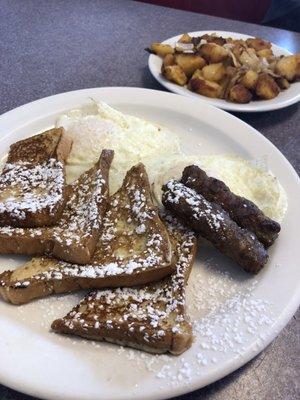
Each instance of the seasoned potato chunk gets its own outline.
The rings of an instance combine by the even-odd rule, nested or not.
[[[291,56],[283,57],[278,61],[275,68],[275,72],[285,78],[290,82],[300,78],[300,54],[296,54]]]
[[[200,54],[204,59],[210,63],[218,63],[227,59],[228,55],[228,51],[224,48],[221,46],[214,43],[206,43],[208,44],[203,44],[200,48]]]
[[[198,69],[194,72],[194,73],[192,77],[193,78],[203,78],[203,75],[202,70]]]
[[[181,86],[185,85],[187,82],[187,78],[183,70],[177,65],[171,65],[166,67],[165,67],[162,72],[165,77],[169,80]]]
[[[287,79],[283,78],[276,78],[275,80],[278,85],[280,88],[280,89],[284,90],[289,88],[290,86],[290,84]]]
[[[192,76],[194,72],[198,69],[201,69],[206,63],[204,59],[200,56],[195,54],[176,54],[175,56],[175,60],[176,64],[180,66],[186,75],[188,77]]]
[[[274,98],[279,94],[280,90],[274,79],[269,75],[267,73],[263,73],[259,75],[256,86],[256,95],[262,99],[270,99]]]
[[[250,38],[246,40],[246,44],[250,47],[255,49],[257,51],[264,49],[270,49],[271,47],[271,43],[262,39],[258,38]]]
[[[224,77],[226,73],[226,69],[222,63],[216,63],[208,65],[204,67],[203,67],[202,71],[204,79],[215,82],[219,82]]]
[[[240,84],[235,84],[229,91],[228,99],[233,102],[238,103],[246,103],[250,102],[252,98],[252,94],[251,93],[246,87],[239,83]]]
[[[180,43],[190,43],[192,42],[192,38],[188,33],[184,33],[186,34],[183,34],[179,40]]]
[[[250,70],[248,70],[242,78],[240,83],[248,89],[253,90],[254,90],[257,82],[258,76],[257,72]]]
[[[220,98],[222,90],[222,88],[218,83],[209,81],[202,78],[192,78],[189,82],[189,86],[190,90],[202,95],[213,98]]]
[[[163,57],[167,55],[168,54],[173,54],[174,52],[174,48],[171,46],[167,44],[156,43],[152,43],[150,49],[151,47],[151,51],[152,51],[157,55]]]
[[[267,48],[265,49],[263,49],[256,52],[256,53],[259,57],[263,57],[267,59],[274,56],[274,55],[271,49]]]
[[[168,67],[166,66],[174,65],[176,64],[175,60],[175,56],[172,54],[168,54],[164,57],[163,62],[163,68]]]

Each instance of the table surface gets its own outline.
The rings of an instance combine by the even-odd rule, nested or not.
[[[164,90],[152,77],[147,67],[147,54],[142,50],[153,41],[160,41],[186,31],[209,30],[225,30],[260,36],[273,42],[293,52],[300,51],[300,34],[287,31],[150,5],[126,0],[76,1],[0,0],[0,91],[1,95],[0,114],[21,105],[43,97],[66,91],[92,87],[111,86],[132,86]],[[295,400],[300,398],[299,380],[300,338],[299,311],[274,342],[251,362],[225,378],[205,388],[181,397],[180,400],[196,399],[223,400],[270,400]],[[260,131],[279,148],[299,174],[300,166],[300,136],[298,131],[300,123],[300,108],[297,104],[284,109],[272,112],[251,114],[241,113],[236,115]],[[28,400],[32,398],[0,385],[0,399]]]

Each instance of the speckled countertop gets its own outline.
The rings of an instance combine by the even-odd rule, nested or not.
[[[153,41],[159,41],[185,31],[206,30],[223,30],[234,31],[263,37],[293,52],[300,51],[300,34],[282,30],[154,6],[125,0],[79,1],[0,0],[0,91],[1,95],[0,114],[28,102],[47,96],[66,91],[99,86],[135,86],[163,90],[150,74],[147,67],[147,54],[141,50]],[[300,363],[300,315],[299,311],[274,342],[262,353],[242,368],[218,382],[200,390],[180,397],[180,400],[198,399],[223,400],[298,400],[300,396]],[[260,131],[280,149],[299,173],[300,169],[300,103],[285,109],[267,113],[247,114],[240,113],[236,115]],[[0,385],[0,399],[11,400],[27,400],[31,398]]]

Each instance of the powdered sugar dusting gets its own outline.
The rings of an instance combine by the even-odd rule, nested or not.
[[[63,168],[63,164],[52,157],[48,161],[41,164],[33,164],[25,162],[11,163],[6,163],[3,171],[0,177],[0,218],[2,213],[12,220],[24,220],[29,213],[34,214],[45,209],[49,211],[50,215],[54,213],[58,204],[62,202],[65,182]]]
[[[173,251],[176,261],[174,275],[158,283],[138,288],[121,288],[96,291],[88,296],[61,321],[70,331],[78,332],[80,328],[97,330],[101,333],[105,329],[117,331],[118,329],[122,331],[124,340],[135,343],[136,339],[140,345],[155,348],[159,346],[166,350],[174,350],[165,337],[171,334],[191,334],[191,329],[185,315],[185,281],[189,273],[193,256],[193,249],[195,245],[195,235],[180,224],[172,217],[168,215],[165,218],[170,236],[174,247]],[[165,339],[168,343],[164,344]]]

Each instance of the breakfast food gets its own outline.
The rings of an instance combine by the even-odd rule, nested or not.
[[[33,164],[40,165],[51,156],[63,161],[69,185],[63,184],[67,199],[60,217],[54,225],[20,227],[10,223],[0,227],[0,253],[6,253],[43,256],[34,258],[17,268],[0,273],[0,296],[7,302],[18,305],[53,294],[68,293],[85,289],[94,289],[64,317],[55,320],[51,326],[55,332],[75,335],[100,341],[104,340],[154,353],[168,352],[177,355],[187,350],[193,342],[192,327],[186,312],[185,289],[196,253],[197,235],[202,236],[212,242],[215,247],[238,263],[247,272],[258,273],[269,259],[266,249],[277,238],[280,228],[279,224],[270,218],[281,221],[286,209],[286,195],[280,184],[261,161],[249,161],[236,156],[222,155],[187,155],[182,151],[179,140],[165,128],[139,118],[124,114],[101,102],[92,101],[88,106],[66,113],[58,119],[56,132],[62,132],[66,143],[74,143],[67,159],[57,142],[58,133],[43,134],[39,137],[23,141],[11,146],[8,162],[23,162],[22,155]],[[223,53],[219,48],[212,52],[206,47],[203,55],[193,59],[189,55],[158,46],[158,51],[166,53],[164,68],[175,74],[174,60],[189,79],[194,74],[193,67],[201,68],[208,83],[206,90],[218,90],[218,79],[224,78]],[[244,75],[243,85],[249,89],[259,80],[250,72]],[[39,193],[29,187],[28,194],[34,199]],[[215,61],[213,69],[202,62],[208,59]],[[181,45],[190,45],[187,35]],[[235,95],[241,90],[237,87],[230,95]]]
[[[201,195],[207,200],[221,206],[239,226],[247,229],[256,235],[257,238],[267,247],[271,246],[277,238],[280,231],[280,224],[265,216],[263,212],[251,201],[235,194],[220,180],[208,176],[199,166],[192,165],[185,168],[183,172],[181,182],[186,186],[194,190]]]
[[[0,293],[5,300],[17,304],[25,303],[35,298],[43,297],[55,293],[64,293],[81,289],[138,285],[159,280],[168,275],[174,270],[175,266],[171,264],[171,247],[166,229],[159,217],[156,209],[152,203],[148,178],[143,164],[138,164],[127,173],[122,186],[109,200],[109,205],[102,224],[103,228],[92,261],[84,265],[72,264],[50,258],[35,258],[14,271],[6,271],[0,275]]]
[[[69,188],[69,197],[62,214],[61,218],[54,227],[27,228],[17,228],[9,226],[0,227],[0,254],[10,253],[14,254],[37,255],[50,254],[66,261],[78,263],[86,263],[90,261],[93,255],[100,232],[101,225],[107,205],[108,191],[108,175],[109,169],[113,156],[113,152],[109,150],[103,150],[99,160],[93,167],[78,178]]]
[[[186,86],[190,90],[203,96],[222,99],[236,103],[247,103],[252,100],[261,99],[266,100],[275,98],[283,90],[288,89],[291,83],[300,79],[300,54],[288,56],[275,56],[270,42],[257,38],[250,38],[246,40],[226,38],[212,34],[207,34],[197,37],[193,37],[185,33],[174,45],[161,43],[152,43],[148,51],[162,58],[161,74],[168,80],[182,86]]]
[[[211,242],[218,250],[231,258],[239,264],[246,272],[257,273],[264,267],[268,259],[267,252],[263,246],[252,233],[239,227],[219,205],[209,202],[200,194],[194,190],[187,187],[182,183],[171,179],[163,188],[163,203],[166,208],[177,216],[181,221],[203,237]]]
[[[74,142],[66,164],[67,181],[71,182],[92,166],[97,160],[102,149],[107,148],[114,150],[115,154],[109,174],[109,185],[111,194],[118,190],[128,169],[139,162],[143,162],[146,167],[155,201],[161,206],[162,186],[170,179],[180,179],[183,170],[187,165],[196,164],[206,171],[208,175],[222,180],[230,189],[233,193],[251,200],[269,217],[279,222],[283,219],[287,206],[286,194],[278,179],[268,170],[268,159],[260,159],[248,160],[233,154],[218,154],[205,155],[196,153],[192,156],[185,154],[177,135],[164,126],[158,126],[144,119],[122,113],[103,102],[92,101],[88,105],[81,108],[72,110],[60,116],[57,121],[57,126],[63,126],[68,138]]]
[[[10,147],[8,157],[0,177],[0,226],[8,225],[18,227],[37,227],[49,225],[54,225],[59,219],[62,213],[67,197],[67,192],[65,182],[65,172],[64,163],[70,151],[71,145],[71,141],[66,138],[62,128],[56,128],[15,143]]]
[[[161,353],[168,352],[178,355],[188,349],[192,343],[192,328],[185,312],[185,288],[196,252],[196,239],[194,234],[183,226],[173,217],[165,214],[164,219],[171,240],[173,252],[172,264],[176,267],[174,273],[160,282],[137,288],[119,288],[110,290],[96,291],[89,294],[70,312],[65,317],[55,320],[52,324],[52,329],[59,333],[76,335],[95,340],[103,340],[136,348],[153,353]]]
[[[115,193],[120,187],[127,172],[132,166],[142,162],[146,167],[150,182],[153,183],[153,175],[156,171],[151,165],[158,160],[163,160],[173,154],[180,154],[179,141],[175,134],[170,132],[166,126],[160,126],[141,118],[123,113],[100,101],[92,101],[88,106],[70,111],[60,116],[57,121],[56,125],[64,127],[67,138],[73,141],[72,149],[67,161],[67,179],[70,183],[96,162],[102,149],[106,148],[114,150],[115,154],[111,167],[109,179],[110,194]],[[169,139],[172,134],[172,140]]]

